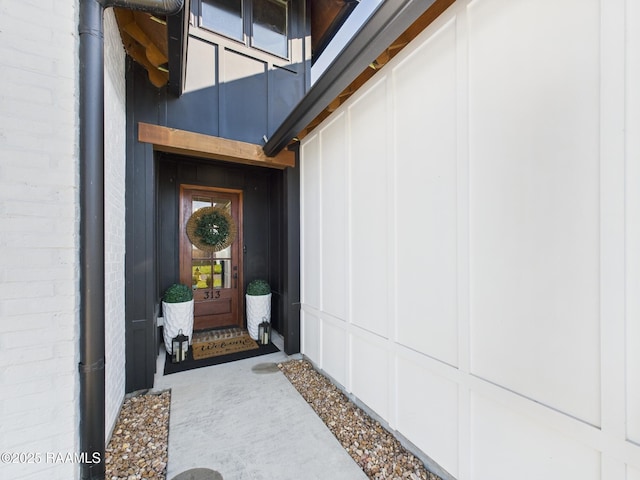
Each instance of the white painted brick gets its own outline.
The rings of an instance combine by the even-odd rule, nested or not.
[[[12,387],[0,389],[0,448],[24,451],[77,451],[78,445],[78,253],[78,65],[77,0],[0,0],[0,125],[0,244],[0,349],[0,384]],[[107,314],[107,422],[114,422],[124,394],[124,205],[125,111],[124,54],[111,12],[105,15],[106,108],[105,123],[109,140],[105,156],[107,181],[106,244]],[[78,477],[78,465],[54,465],[44,470],[23,465],[0,471],[0,478],[24,479],[39,478],[70,480]]]
[[[42,236],[42,232],[48,232],[52,230],[56,223],[55,219],[49,218],[42,218],[34,221],[34,218],[14,217],[8,217],[3,220],[3,231],[8,232],[39,231]]]
[[[5,349],[0,353],[0,362],[5,365],[14,364],[23,364],[36,361],[46,361],[51,360],[55,357],[54,346],[52,345],[46,346],[40,345],[36,347],[27,348]]]
[[[49,296],[53,295],[55,291],[53,282],[47,281],[33,281],[35,282],[30,282],[28,286],[21,283],[13,282],[8,282],[4,284],[2,290],[0,290],[0,300],[7,299],[24,298],[26,288],[31,289],[39,295]]]
[[[76,187],[67,186],[47,187],[34,185],[26,183],[5,183],[0,177],[0,184],[3,184],[3,188],[0,192],[0,201],[7,199],[25,198],[29,201],[37,199],[43,202],[48,202],[55,203],[61,206],[66,206],[72,210],[76,207]]]
[[[105,320],[106,362],[106,429],[105,433],[108,438],[117,417],[123,398],[125,382],[124,320],[125,316],[124,296],[125,214],[125,183],[126,133],[125,112],[126,85],[124,81],[125,55],[112,10],[106,10],[105,15],[105,133],[109,140],[105,145],[105,261],[106,301]]]
[[[34,412],[46,407],[48,401],[47,397],[38,393],[26,395],[21,395],[19,391],[16,396],[8,401],[4,402],[2,411],[3,415],[10,415],[22,412]],[[70,401],[66,399],[62,401]]]
[[[15,318],[18,320],[11,325],[4,326],[3,333],[14,332],[24,332],[25,336],[30,331],[39,331],[53,328],[52,321],[52,314],[46,311],[44,314],[34,315],[24,315]],[[15,348],[8,344],[2,348],[8,349]],[[24,346],[19,348],[25,348]],[[27,344],[27,348],[29,348]]]
[[[0,127],[3,131],[5,136],[10,139],[13,136],[18,135],[27,130],[34,136],[42,138],[51,138],[59,127],[50,123],[45,120],[36,120],[29,117],[21,119],[21,115],[18,114],[10,118],[6,117],[4,119],[0,117]],[[11,101],[0,101],[0,109],[12,111],[22,108],[22,106],[19,102]],[[25,162],[21,165],[33,168],[36,167]],[[8,160],[11,158],[7,154]]]
[[[19,82],[22,86],[27,86],[31,85],[36,87],[40,86],[44,82],[56,82],[59,80],[49,73],[33,71],[34,72],[29,72],[29,76],[25,76],[24,69],[12,66],[8,64],[3,68],[3,77],[0,82],[7,85],[11,84],[12,85]],[[20,110],[14,114],[21,117],[31,114],[33,112]],[[69,97],[64,94],[65,99]]]
[[[53,349],[53,354],[58,357],[63,357],[69,355],[69,353],[74,351],[77,342],[75,338],[71,339],[58,341],[55,345]]]
[[[20,465],[14,464],[4,466],[5,469],[2,473],[7,476],[2,478],[19,478],[23,480],[38,480],[44,478],[50,478],[50,470],[51,466],[43,462],[39,464],[25,465]]]
[[[71,365],[67,363],[69,360],[61,357],[53,357],[50,365],[33,362],[17,364],[10,363],[4,366],[0,371],[0,379],[4,382],[24,383],[36,379],[40,379],[46,374],[44,373],[59,376],[67,371],[75,373],[76,365]],[[46,345],[41,339],[48,334],[49,340],[49,344],[61,340],[53,329],[43,329],[44,333],[37,330],[8,332],[0,334],[0,339],[2,339],[3,348],[28,348],[34,346]],[[55,370],[56,365],[64,370]],[[69,358],[75,358],[70,353]]]
[[[53,282],[54,291],[54,295],[74,295],[75,293],[74,285],[67,282],[55,282],[54,284]]]
[[[35,23],[30,22],[29,19],[20,19],[12,16],[11,21],[4,21],[0,22],[3,28],[3,35],[6,35],[16,39],[23,37],[29,42],[50,42],[53,37],[53,32],[47,28],[43,28]]]
[[[4,306],[3,310],[5,315],[13,315],[19,318],[32,314],[37,314],[61,311],[71,310],[75,308],[75,297],[50,297],[48,298],[40,298],[36,301],[25,302],[23,299],[10,299],[3,302]]]
[[[28,348],[28,343],[19,342],[14,345],[9,337],[12,332],[17,333],[30,330],[45,331],[47,335],[53,335],[56,339],[59,334],[55,332],[55,326],[53,320],[55,313],[49,312],[45,312],[40,314],[25,315],[17,316],[15,322],[3,322],[0,328],[0,339],[6,338],[6,343],[1,344],[2,348],[17,348],[19,345],[21,349],[25,344]],[[6,301],[2,301],[2,305],[6,305]],[[30,300],[20,300],[25,303]]]
[[[19,432],[25,429],[40,429],[42,424],[47,422],[52,416],[54,412],[53,407],[45,406],[37,411],[31,412],[25,412],[17,413],[12,416],[13,423],[0,426],[0,438],[5,439],[0,441],[0,449],[6,449],[15,444],[13,441],[9,442],[8,440],[13,437],[14,432]],[[31,440],[38,437],[38,435],[32,435]],[[45,384],[45,382],[39,382],[38,385]]]
[[[38,279],[37,274],[38,270],[34,270],[29,267],[42,269],[46,267],[62,265],[68,265],[74,261],[75,253],[66,249],[57,249],[45,248],[28,250],[21,248],[8,248],[0,253],[0,261],[8,267],[22,267],[24,272],[22,277],[30,281]],[[47,219],[37,219],[41,221]],[[39,291],[37,295],[42,295]],[[9,223],[9,219],[5,219]],[[29,223],[34,223],[33,220]]]
[[[51,267],[46,270],[48,274],[46,278],[50,280],[66,280],[73,281],[77,278],[76,269],[72,269],[68,267],[59,267]],[[22,279],[25,277],[23,269],[14,267],[12,268],[4,267],[0,266],[0,272],[4,272],[5,278],[0,275],[0,281],[6,282],[7,281],[15,281],[16,278]],[[24,237],[26,242],[35,240],[35,236],[25,235]],[[26,288],[25,293],[25,298],[29,299],[32,297]],[[24,283],[27,288],[29,283]]]
[[[9,384],[18,386],[22,383],[26,383],[38,379],[47,378],[51,376],[57,377],[63,372],[75,371],[77,367],[73,352],[67,357],[55,357],[49,360],[24,363],[7,366],[0,375],[5,385]]]
[[[21,383],[19,387],[20,393],[25,395],[29,394],[38,393],[49,392],[56,388],[56,382],[60,377],[53,377],[53,376],[46,379],[37,381],[33,381],[26,383]],[[15,353],[20,353],[23,349],[15,349],[10,352]],[[1,423],[0,427],[0,431],[5,428],[7,428],[7,425]],[[20,359],[19,361],[24,362],[25,360]],[[24,349],[26,351],[29,349]]]
[[[36,72],[45,73],[49,75],[54,75],[56,68],[56,64],[53,59],[45,57],[38,53],[36,54],[23,51],[19,51],[4,43],[4,46],[0,46],[0,56],[8,66],[31,72]]]

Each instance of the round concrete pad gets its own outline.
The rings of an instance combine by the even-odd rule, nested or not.
[[[263,363],[257,364],[252,367],[252,372],[255,373],[260,374],[275,373],[279,371],[279,369],[276,363],[270,362],[272,363]]]
[[[181,473],[175,476],[172,480],[223,480],[222,475],[218,472],[210,469],[204,468],[194,468]]]

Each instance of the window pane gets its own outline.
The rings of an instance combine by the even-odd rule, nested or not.
[[[231,270],[231,244],[223,249],[216,252],[203,251],[192,244],[192,285],[194,289],[210,289],[231,288],[232,273]],[[214,193],[212,196],[193,196],[192,201],[192,211],[194,212],[201,208],[210,207],[215,207],[223,210],[230,214],[232,205],[231,200],[217,197]]]
[[[287,3],[280,0],[253,0],[252,39],[252,45],[256,47],[284,57],[288,57],[287,38]]]
[[[201,8],[202,10],[202,25],[217,32],[239,40],[243,40],[242,5],[242,0],[202,0]]]
[[[198,196],[194,196],[192,200],[192,212],[196,212],[198,209],[212,206],[212,202],[210,198]],[[192,247],[192,258],[211,258],[211,253],[200,250],[194,245]]]
[[[213,289],[224,288],[231,288],[231,260],[220,260],[214,262],[213,269]]]
[[[212,205],[211,199],[206,197],[194,196],[192,200],[192,212],[194,212],[201,208],[213,206]]]
[[[212,267],[210,261],[200,261],[194,260],[192,263],[192,287],[195,289],[204,289],[212,287]]]
[[[192,288],[197,289],[214,289],[231,288],[232,275],[230,259],[210,261],[204,260],[194,260],[192,262]]]

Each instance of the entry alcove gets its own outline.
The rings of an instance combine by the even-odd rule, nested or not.
[[[299,206],[299,172],[297,166],[281,169],[242,165],[226,162],[155,151],[150,144],[136,144],[136,160],[128,163],[126,226],[127,231],[126,282],[126,347],[127,353],[126,392],[153,387],[159,348],[157,318],[160,314],[160,298],[165,289],[179,279],[179,201],[181,184],[232,189],[243,193],[243,241],[240,247],[244,267],[239,287],[243,294],[247,282],[255,278],[266,278],[273,288],[272,319],[273,325],[284,337],[285,352],[291,354],[299,352],[300,345]],[[238,311],[244,317],[244,307]]]
[[[158,233],[158,262],[157,267],[160,292],[180,278],[179,250],[180,224],[180,186],[185,185],[235,190],[241,192],[242,198],[241,224],[237,228],[242,231],[239,253],[242,257],[241,294],[243,294],[247,283],[253,279],[262,278],[268,280],[273,290],[272,319],[273,329],[283,332],[285,310],[284,301],[287,259],[284,236],[286,210],[284,192],[284,174],[282,170],[232,164],[186,157],[174,154],[156,153],[158,177],[156,220]],[[244,308],[240,313],[244,317]]]

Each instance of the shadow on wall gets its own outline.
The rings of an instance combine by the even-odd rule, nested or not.
[[[290,64],[286,68],[272,65],[263,60],[247,56],[229,49],[190,37],[185,86],[185,91],[179,99],[165,92],[164,107],[159,110],[159,124],[170,127],[262,145],[293,109],[305,93],[305,70],[309,67],[304,63]]]

